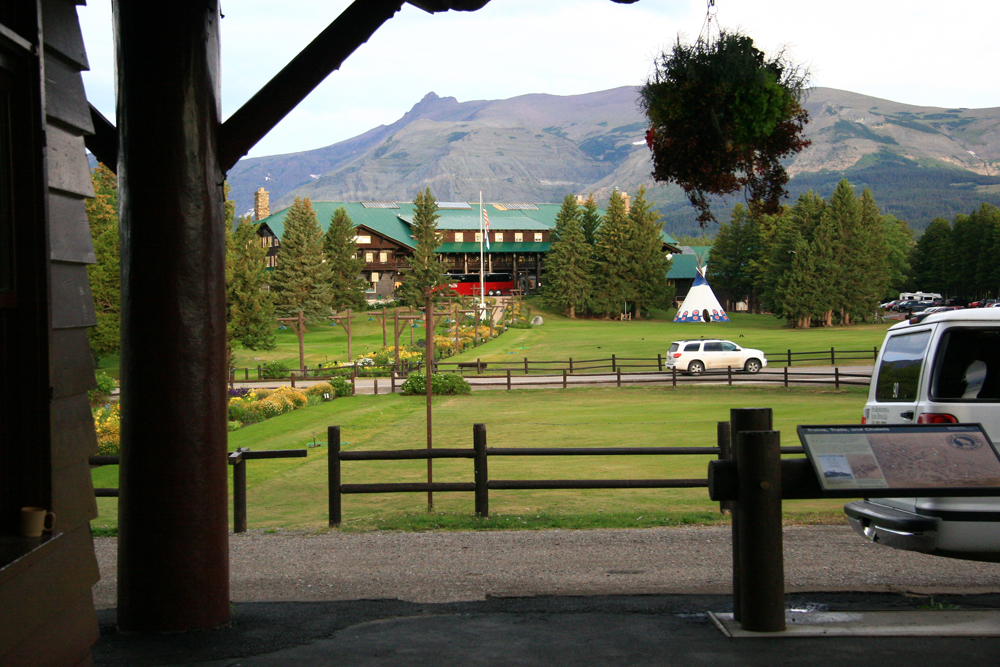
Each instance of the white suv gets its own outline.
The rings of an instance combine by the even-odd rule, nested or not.
[[[862,421],[867,424],[923,424],[980,423],[992,441],[1000,443],[1000,314],[994,309],[963,309],[913,317],[889,329],[876,364]],[[844,509],[853,528],[870,540],[897,548],[968,559],[1000,561],[1000,497],[952,498],[875,498],[848,503]]]
[[[754,349],[742,348],[731,341],[715,339],[700,339],[698,340],[686,340],[671,342],[665,365],[666,369],[674,369],[693,374],[698,374],[709,369],[721,369],[732,368],[736,370],[743,370],[749,373],[756,373],[768,363],[762,351]]]

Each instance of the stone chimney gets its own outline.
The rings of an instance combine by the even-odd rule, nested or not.
[[[270,215],[269,202],[269,194],[262,186],[254,193],[254,220],[259,221],[269,216]]]
[[[623,201],[626,215],[630,213],[630,197],[625,191],[621,192],[621,197]]]

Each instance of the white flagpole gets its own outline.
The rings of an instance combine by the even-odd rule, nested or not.
[[[485,309],[484,288],[484,271],[483,248],[484,235],[485,233],[483,223],[483,210],[482,191],[480,191],[480,272],[480,296],[481,308]]]

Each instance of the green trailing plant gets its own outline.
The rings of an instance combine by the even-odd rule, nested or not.
[[[678,183],[699,212],[698,221],[703,228],[713,218],[708,200],[709,195],[724,195],[742,190],[754,212],[777,213],[789,178],[779,160],[798,152],[810,144],[801,136],[809,115],[801,105],[808,83],[808,72],[791,62],[783,52],[771,58],[755,47],[751,38],[738,32],[722,31],[716,41],[697,40],[694,44],[675,43],[670,53],[663,53],[655,63],[655,71],[641,89],[640,102],[649,122],[647,142],[653,154],[654,179]]]

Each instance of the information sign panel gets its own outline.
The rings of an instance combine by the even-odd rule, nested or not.
[[[825,492],[856,492],[862,496],[866,490],[885,496],[885,491],[911,492],[923,495],[947,495],[948,490],[968,492],[978,487],[1000,487],[1000,458],[994,445],[979,424],[942,424],[938,425],[881,425],[851,426],[839,425],[797,426],[798,436]]]

